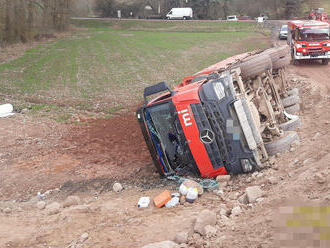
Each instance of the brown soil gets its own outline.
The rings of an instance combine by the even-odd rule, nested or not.
[[[233,178],[229,186],[223,187],[224,195],[220,197],[211,192],[206,192],[196,203],[182,205],[174,209],[158,209],[151,207],[145,210],[138,210],[135,205],[141,196],[154,196],[166,189],[174,190],[173,184],[159,179],[152,164],[137,123],[133,110],[114,117],[108,120],[84,121],[80,124],[65,125],[42,119],[37,120],[22,114],[0,120],[0,211],[0,247],[138,247],[151,242],[173,239],[177,232],[188,229],[195,216],[203,209],[207,208],[219,212],[221,203],[231,207],[237,203],[237,197],[242,194],[247,186],[259,185],[265,193],[264,200],[252,206],[241,205],[243,213],[237,217],[231,218],[224,224],[217,224],[218,231],[217,236],[189,247],[276,247],[277,235],[274,222],[280,207],[285,206],[294,199],[297,204],[316,204],[329,205],[329,160],[330,144],[329,140],[330,124],[330,65],[326,66],[315,63],[289,67],[289,71],[294,79],[292,84],[300,89],[302,101],[302,111],[300,115],[303,124],[298,132],[301,139],[301,145],[291,152],[283,154],[275,159],[275,164],[254,175],[241,175]],[[62,202],[66,196],[73,193],[80,196],[82,202],[80,206],[61,209],[60,213],[53,215],[47,215],[45,210],[40,210],[36,207],[38,191],[43,192],[56,188],[61,190],[50,191],[44,200],[48,203],[55,201]],[[125,190],[118,194],[111,191],[113,181],[123,182]],[[79,236],[86,232],[90,235],[84,243],[79,244]],[[270,182],[269,177],[273,177],[275,182]]]

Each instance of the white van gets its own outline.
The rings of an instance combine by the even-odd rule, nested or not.
[[[238,19],[236,15],[231,15],[233,16],[227,16],[227,21],[238,21]]]
[[[170,12],[166,15],[166,19],[170,19],[168,20],[175,19],[184,19],[182,20],[192,19],[193,17],[193,13],[192,8],[172,8]]]

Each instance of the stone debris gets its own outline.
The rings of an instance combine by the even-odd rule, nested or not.
[[[247,196],[247,194],[245,193],[238,198],[238,202],[242,204],[248,204],[249,202]]]
[[[83,233],[80,237],[80,242],[84,242],[89,238],[89,234],[87,232]]]
[[[205,227],[208,225],[212,225],[212,226],[216,224],[216,214],[213,212],[209,210],[205,209],[206,210],[201,211],[198,216],[195,223],[194,227],[194,231],[202,235],[205,235]]]
[[[44,201],[38,201],[38,203],[36,205],[39,210],[43,210],[46,206],[46,202]]]
[[[217,233],[217,230],[214,226],[208,225],[206,226],[205,227],[205,236],[208,238],[215,237]]]
[[[178,233],[177,233],[174,240],[177,244],[187,243],[188,241],[189,236],[189,232],[185,231],[183,231]]]
[[[8,207],[4,209],[3,208],[3,213],[8,214],[10,214],[12,211],[12,209]]]
[[[68,196],[64,202],[63,205],[64,208],[69,207],[76,205],[79,205],[81,200],[80,199],[78,196]]]
[[[119,183],[114,183],[113,187],[113,191],[117,193],[121,192],[123,189],[122,185]]]
[[[229,175],[220,175],[216,177],[216,181],[218,182],[220,186],[224,187],[228,186],[229,182],[231,178],[231,176]]]
[[[60,212],[61,205],[57,202],[54,202],[46,206],[46,210],[48,215],[52,215],[56,214]]]
[[[247,199],[249,203],[253,203],[256,202],[257,199],[263,196],[263,192],[259,186],[254,186],[246,188],[246,193]]]
[[[235,206],[231,211],[231,216],[237,216],[241,214],[242,212],[242,208],[241,210],[240,206]]]
[[[163,241],[159,242],[153,243],[143,246],[142,248],[179,248],[180,246],[176,243],[172,241]]]

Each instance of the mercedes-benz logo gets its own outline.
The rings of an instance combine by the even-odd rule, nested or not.
[[[207,129],[203,130],[200,134],[200,138],[203,143],[208,144],[213,142],[215,136],[213,132],[211,131],[212,130]]]

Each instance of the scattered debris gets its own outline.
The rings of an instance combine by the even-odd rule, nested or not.
[[[43,210],[46,206],[46,202],[42,201],[39,201],[36,206],[38,206],[36,207],[40,210]]]
[[[197,188],[198,192],[198,195],[202,195],[204,192],[203,186],[195,181],[190,179],[186,179],[182,184],[183,184],[188,188]]]
[[[87,232],[83,233],[80,237],[80,242],[84,242],[89,238],[89,234]]]
[[[148,208],[150,203],[150,197],[141,197],[138,202],[137,207],[140,208]]]
[[[180,246],[176,243],[172,241],[163,241],[155,243],[154,243],[143,246],[142,248],[179,248]]]
[[[208,225],[204,227],[205,231],[205,235],[208,239],[209,238],[216,236],[217,230],[214,226]]]
[[[167,190],[158,195],[153,199],[154,203],[154,205],[158,208],[160,208],[164,206],[167,202],[171,200],[171,195],[170,191]]]
[[[52,215],[56,214],[60,212],[61,205],[57,202],[54,202],[46,206],[46,210],[48,215]]]
[[[219,184],[223,187],[226,187],[227,186],[229,181],[230,181],[231,177],[230,175],[218,175],[216,179]]]
[[[254,186],[246,188],[246,193],[247,199],[249,203],[255,203],[258,198],[262,197],[263,193],[263,192],[259,186]]]
[[[8,214],[10,214],[12,211],[12,209],[8,207],[4,209],[3,208],[3,213]]]
[[[68,196],[64,202],[63,205],[64,208],[76,205],[79,205],[80,203],[80,198],[77,196]]]
[[[189,188],[186,196],[186,201],[190,203],[193,203],[198,197],[198,189],[196,188]]]
[[[4,105],[0,105],[0,118],[7,117],[13,115],[14,115],[13,110],[13,106],[10,104],[2,104]]]
[[[196,220],[194,227],[194,231],[202,235],[205,235],[205,228],[207,225],[211,225],[212,226],[216,224],[216,214],[213,212],[209,210],[205,209],[206,210],[201,211]]]
[[[117,193],[121,192],[123,189],[122,185],[119,183],[114,183],[113,187],[113,191]]]
[[[187,243],[189,235],[189,232],[187,231],[183,231],[178,233],[177,233],[174,240],[177,244],[180,244]]]
[[[235,206],[231,211],[231,216],[237,216],[241,214],[242,212],[242,208],[241,210],[240,206]]]
[[[164,207],[168,208],[172,208],[176,206],[180,203],[180,201],[179,197],[175,197],[177,196],[174,197],[164,205],[166,206]]]

